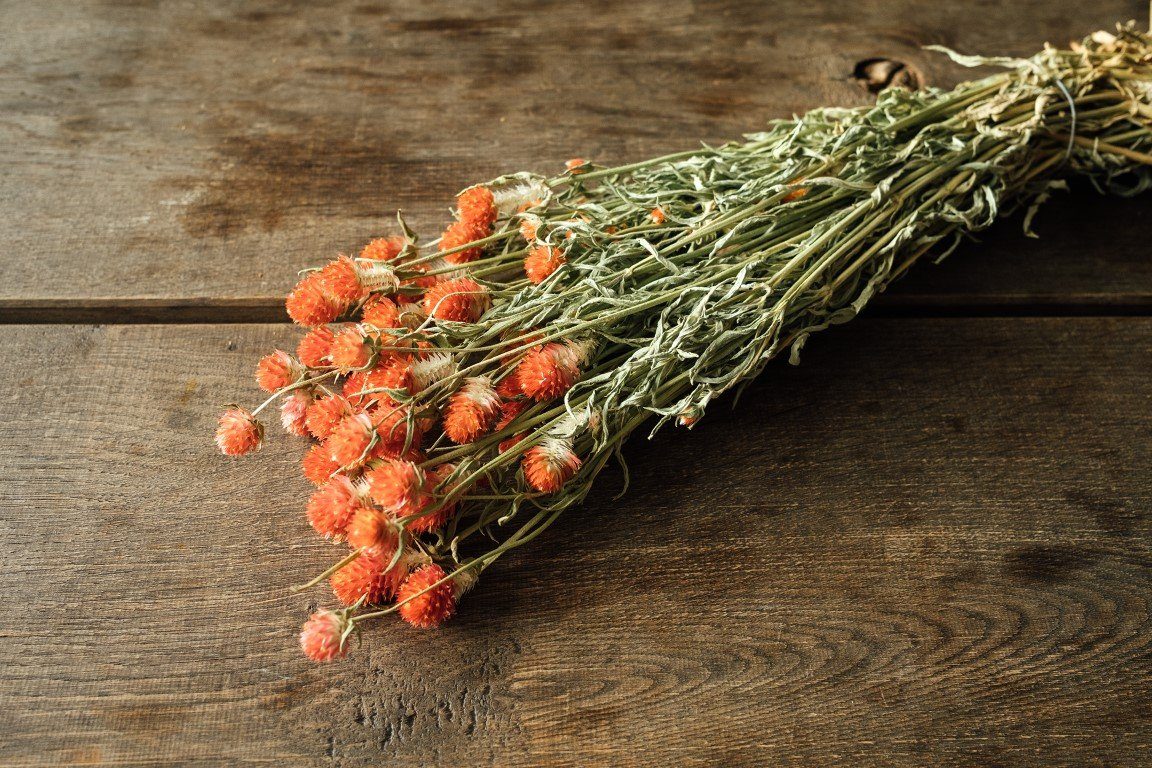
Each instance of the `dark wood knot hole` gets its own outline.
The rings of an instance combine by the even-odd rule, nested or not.
[[[853,69],[852,78],[862,87],[875,94],[889,87],[900,87],[910,90],[917,90],[925,86],[925,78],[917,68],[903,62],[886,58],[868,58],[858,62]]]

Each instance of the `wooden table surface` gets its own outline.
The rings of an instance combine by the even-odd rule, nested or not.
[[[298,654],[295,632],[326,593],[285,593],[330,563],[333,550],[312,534],[300,512],[308,490],[295,471],[301,445],[279,436],[254,458],[234,463],[213,453],[210,436],[220,404],[256,395],[248,381],[259,353],[296,338],[278,303],[299,269],[386,232],[395,207],[434,232],[458,187],[514,169],[552,171],[571,155],[623,162],[756,130],[766,120],[825,104],[863,104],[870,96],[848,77],[858,60],[883,55],[914,64],[932,84],[951,85],[966,73],[918,46],[935,42],[970,52],[1021,54],[1147,13],[1144,2],[750,2],[149,2],[11,0],[0,6],[0,321],[0,765],[675,766],[1135,766],[1152,764],[1152,260],[1148,253],[1149,198],[1105,200],[1083,189],[1054,201],[1037,217],[1038,241],[1009,220],[938,266],[925,263],[854,323],[811,340],[799,368],[773,364],[733,410],[720,402],[694,432],[670,430],[628,447],[633,488],[618,501],[619,474],[607,473],[593,496],[532,545],[489,570],[454,622],[434,633],[382,622],[345,663],[316,667]]]

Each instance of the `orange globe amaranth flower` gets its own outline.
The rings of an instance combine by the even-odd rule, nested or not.
[[[380,465],[366,472],[364,478],[368,493],[373,501],[398,517],[405,517],[419,512],[428,502],[427,481],[423,471],[415,464],[406,460],[393,459],[383,461]]]
[[[528,352],[515,370],[520,389],[526,395],[538,401],[546,401],[560,396],[567,392],[580,376],[580,360],[578,351],[568,343],[549,342]]]
[[[266,392],[275,392],[298,381],[304,375],[304,368],[293,357],[283,350],[275,350],[258,361],[255,375],[258,386]]]
[[[344,636],[347,626],[345,619],[330,610],[320,610],[313,614],[302,627],[300,638],[301,649],[308,658],[318,662],[325,662],[344,657],[347,652],[347,645],[344,641]]]
[[[582,173],[584,168],[587,164],[586,160],[582,158],[573,158],[565,161],[565,169],[571,174],[575,174]]]
[[[401,236],[392,236],[373,239],[360,251],[359,258],[364,259],[389,262],[398,257],[406,244],[405,238]]]
[[[454,464],[444,464],[429,470],[426,474],[428,487],[431,495],[428,503],[422,511],[422,515],[409,523],[408,529],[416,534],[427,533],[438,530],[444,526],[454,515],[457,507],[457,502],[452,502],[433,510],[429,509],[435,504],[451,493],[455,486],[444,485],[456,468]]]
[[[335,334],[330,350],[329,356],[332,363],[340,372],[345,374],[362,369],[369,364],[375,352],[374,344],[359,325],[351,325]]]
[[[296,390],[283,399],[281,406],[281,424],[285,431],[292,435],[299,437],[307,437],[309,433],[306,420],[308,410],[313,402],[312,394],[302,390]]]
[[[304,277],[289,294],[286,300],[286,309],[291,319],[298,324],[309,327],[321,326],[336,320],[348,307],[348,303],[333,296],[324,289],[322,276],[317,272],[313,272]]]
[[[500,404],[500,416],[493,430],[498,431],[502,430],[511,424],[519,415],[530,407],[531,401],[521,398],[506,400]]]
[[[662,208],[656,207],[650,212],[649,216],[652,222],[658,225],[663,224],[667,218]]]
[[[503,440],[498,445],[498,453],[503,454],[521,442],[528,434],[521,432]]]
[[[504,377],[496,387],[496,391],[503,399],[510,400],[520,398],[523,394],[520,388],[518,377],[513,373]]]
[[[389,569],[391,556],[386,556],[382,553],[363,552],[360,556],[333,574],[329,581],[337,599],[345,605],[352,605],[363,599],[365,605],[375,605],[390,599],[396,595],[407,574],[402,562]]]
[[[542,443],[529,449],[523,457],[522,466],[525,478],[532,487],[544,493],[554,493],[576,474],[582,463],[567,442],[554,438],[546,438]]]
[[[381,329],[399,328],[399,308],[395,302],[385,296],[376,296],[365,305],[361,318],[362,322]]]
[[[432,628],[440,625],[453,616],[456,609],[455,585],[450,580],[436,586],[431,586],[447,577],[445,571],[437,564],[427,564],[412,572],[403,583],[397,595],[397,600],[400,605],[398,611],[402,619],[416,628]]]
[[[393,517],[385,511],[366,505],[362,505],[355,510],[346,532],[348,544],[352,547],[391,558],[394,554],[399,541],[397,529],[393,524]]]
[[[297,348],[297,356],[300,362],[309,368],[320,368],[330,365],[329,355],[334,335],[332,330],[326,325],[322,325],[310,330],[299,342]]]
[[[477,321],[491,305],[490,297],[486,288],[470,278],[459,278],[438,283],[427,290],[424,299],[424,306],[427,314],[439,320],[472,323]]]
[[[356,414],[345,418],[333,429],[325,444],[333,461],[342,468],[353,469],[363,465],[368,460],[368,452],[375,434],[375,426],[367,414]]]
[[[333,474],[340,470],[340,465],[332,460],[330,451],[324,444],[312,446],[302,459],[302,470],[304,475],[313,485],[322,486],[329,482]]]
[[[525,258],[524,267],[528,280],[535,284],[540,284],[567,262],[560,250],[547,245],[541,245],[532,249]]]
[[[244,455],[260,447],[264,433],[262,424],[246,409],[236,407],[227,410],[220,416],[215,436],[216,445],[223,454],[231,456]]]
[[[308,431],[318,440],[323,440],[327,438],[338,423],[353,413],[353,409],[346,399],[340,396],[323,396],[314,400],[307,410],[305,418]]]
[[[449,251],[467,245],[487,236],[489,232],[472,221],[460,220],[449,225],[442,235],[438,247],[439,252]],[[482,246],[475,246],[452,253],[448,253],[444,256],[444,260],[452,264],[463,264],[471,262],[481,257],[483,250]]]
[[[422,428],[418,419],[409,420],[409,409],[405,406],[380,405],[376,410],[372,417],[381,444],[387,448],[389,453],[398,454],[410,446],[419,446],[422,438]]]
[[[459,217],[461,221],[470,222],[486,232],[490,231],[497,218],[498,214],[493,193],[490,189],[484,186],[474,186],[462,192],[456,199]]]
[[[362,500],[353,482],[343,475],[337,475],[311,495],[306,508],[306,514],[309,522],[315,531],[326,538],[340,538],[345,535],[349,524]]]
[[[342,386],[342,394],[347,401],[354,406],[362,406],[369,402],[368,396],[360,394],[365,387],[365,380],[367,376],[367,371],[357,371],[348,375]]]
[[[346,256],[341,256],[323,267],[319,272],[322,287],[332,296],[346,304],[350,304],[364,298],[369,293],[362,283],[359,272],[354,261]]]
[[[443,423],[444,432],[453,442],[463,445],[474,441],[491,430],[499,418],[501,403],[500,397],[492,387],[491,380],[485,377],[472,377],[466,379],[462,387],[450,397],[444,416]]]
[[[392,406],[397,404],[387,392],[369,392],[375,389],[388,389],[414,393],[415,387],[411,361],[401,357],[392,357],[365,374],[363,381],[363,391],[368,392],[365,396],[374,402]]]
[[[522,219],[519,228],[519,233],[526,242],[531,243],[536,242],[538,235],[539,227],[542,222],[538,217],[525,215]]]

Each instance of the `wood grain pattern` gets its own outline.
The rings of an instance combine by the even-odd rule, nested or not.
[[[754,130],[765,120],[826,104],[861,104],[870,96],[848,78],[858,60],[881,54],[913,63],[935,84],[949,85],[968,73],[918,48],[936,42],[969,51],[1027,55],[1046,40],[1060,42],[1146,13],[1145,3],[1132,0],[1080,3],[1033,0],[928,4],[907,0],[856,3],[654,0],[627,3],[509,2],[168,2],[93,0],[65,4],[15,0],[0,7],[0,26],[15,31],[0,48],[1,241],[5,250],[0,310],[8,322],[66,318],[69,310],[88,308],[72,319],[116,320],[120,302],[143,318],[188,319],[179,307],[193,305],[196,319],[262,320],[291,284],[295,270],[357,246],[388,227],[398,206],[425,232],[437,233],[455,189],[512,169],[550,170],[572,155],[624,162]],[[1082,193],[1053,207],[1038,223],[1045,241],[1027,244],[1012,225],[985,250],[955,255],[957,266],[907,285],[897,305],[962,306],[972,303],[1152,307],[1152,273],[1138,222],[1146,222],[1144,203],[1103,204]]]
[[[428,634],[390,623],[374,626],[345,664],[308,665],[294,647],[294,629],[326,594],[285,595],[283,588],[324,567],[335,551],[312,536],[300,512],[306,484],[292,476],[301,444],[280,435],[251,460],[231,462],[213,454],[209,436],[219,404],[256,393],[241,386],[258,351],[296,335],[284,326],[4,327],[0,381],[5,417],[0,423],[0,697],[1,765],[665,766],[669,765],[1138,766],[1152,748],[1152,519],[1152,407],[1152,319],[863,320],[813,340],[799,369],[775,364],[732,412],[721,402],[693,432],[670,431],[627,450],[635,484],[621,501],[612,501],[620,476],[608,475],[587,505],[566,515],[548,535],[486,573],[456,622]]]

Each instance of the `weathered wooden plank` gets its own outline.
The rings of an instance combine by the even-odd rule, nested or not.
[[[1142,2],[1111,0],[1091,4],[1029,0],[1013,3],[857,2],[848,13],[841,2],[636,2],[627,3],[329,2],[46,3],[21,0],[0,7],[0,25],[9,32],[0,51],[0,213],[0,238],[6,250],[0,307],[10,319],[37,319],[36,306],[106,307],[115,301],[156,299],[197,300],[207,320],[222,298],[266,308],[290,286],[295,270],[357,245],[389,226],[394,208],[404,207],[422,230],[436,234],[456,188],[513,169],[551,170],[573,155],[624,162],[754,130],[765,120],[824,104],[861,104],[870,96],[847,77],[858,60],[880,54],[914,63],[936,84],[949,85],[966,73],[918,46],[937,42],[968,51],[1023,54],[1147,12]],[[1152,301],[1152,275],[1142,242],[1145,202],[1103,204],[1081,194],[1039,220],[1044,242],[1027,245],[1013,227],[955,269],[907,287],[904,304],[1051,301],[1148,306]],[[1085,258],[1084,243],[1099,245]]]
[[[773,366],[732,412],[722,402],[692,433],[662,433],[654,443],[629,447],[634,487],[618,502],[616,475],[533,546],[489,570],[455,621],[436,633],[379,624],[342,665],[313,667],[294,649],[294,629],[326,594],[286,595],[284,588],[323,568],[338,550],[317,540],[299,514],[307,486],[292,476],[301,445],[281,436],[250,460],[231,462],[213,454],[209,437],[218,405],[255,392],[244,384],[258,351],[295,335],[283,326],[2,327],[0,511],[0,765],[492,765],[511,766],[822,765],[1137,765],[1152,746],[1147,691],[1152,678],[1152,479],[1150,467],[1152,319],[1075,319],[865,320],[812,340],[801,367]]]

